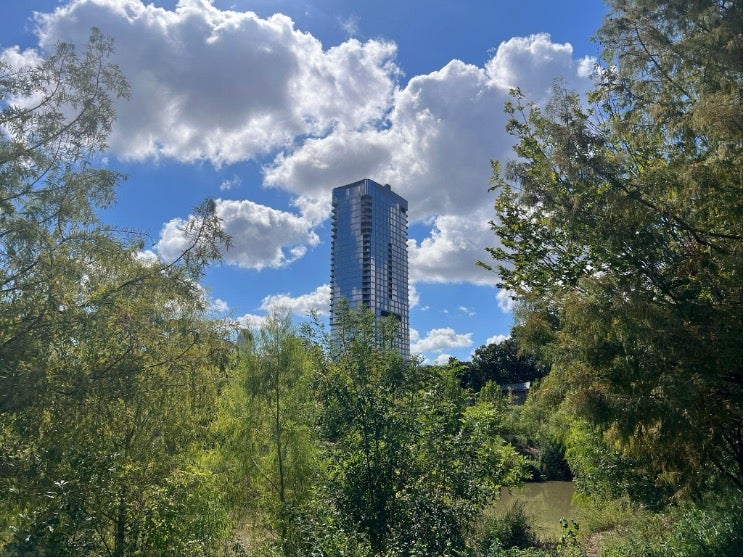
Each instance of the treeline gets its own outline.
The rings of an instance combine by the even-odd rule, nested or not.
[[[464,362],[451,358],[448,366],[459,366],[458,377],[460,378],[462,387],[470,389],[477,393],[488,382],[492,382],[504,388],[508,388],[511,384],[522,384],[538,380],[547,374],[548,368],[539,361],[534,354],[526,353],[520,350],[517,340],[510,337],[498,343],[490,343],[475,349],[471,361]]]

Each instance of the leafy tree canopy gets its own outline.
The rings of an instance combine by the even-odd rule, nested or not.
[[[112,202],[122,174],[95,166],[115,117],[111,97],[128,95],[127,84],[118,69],[107,61],[114,45],[95,29],[82,55],[65,43],[38,65],[21,68],[0,66],[0,452],[0,540],[5,552],[29,554],[194,554],[215,550],[227,524],[216,477],[200,466],[197,450],[204,441],[229,349],[227,329],[207,317],[207,303],[197,282],[206,264],[219,255],[219,244],[226,241],[210,201],[199,207],[185,231],[192,243],[174,263],[151,262],[141,256],[140,235],[114,231],[99,222],[96,211]]]
[[[317,389],[322,408],[320,419],[321,435],[327,443],[329,468],[328,490],[334,507],[340,510],[347,530],[363,532],[373,553],[404,555],[422,555],[462,553],[466,550],[465,537],[469,522],[502,485],[511,486],[526,478],[525,460],[502,437],[504,409],[485,396],[474,405],[468,405],[469,393],[462,389],[452,368],[425,368],[402,359],[393,344],[396,323],[392,321],[377,328],[369,310],[342,308],[335,318],[344,335],[331,340],[330,359],[321,361]]]
[[[491,381],[501,385],[524,382],[531,382],[545,375],[544,368],[533,355],[521,354],[516,339],[510,338],[498,343],[494,343],[482,346],[475,350],[470,366],[463,373],[462,379],[465,385],[478,392],[486,382]]]
[[[693,496],[716,476],[741,488],[742,468],[742,188],[742,1],[686,0],[614,0],[596,37],[603,48],[603,64],[588,104],[557,82],[550,103],[541,108],[525,99],[518,90],[505,108],[511,117],[507,129],[517,138],[516,159],[503,168],[494,162],[497,219],[491,224],[501,243],[491,250],[502,287],[514,290],[523,301],[514,335],[537,350],[552,367],[545,388],[553,391],[555,400],[597,425],[607,442],[633,461],[642,460],[654,473],[656,482]]]

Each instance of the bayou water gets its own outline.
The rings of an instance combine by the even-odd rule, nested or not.
[[[543,482],[527,483],[519,488],[503,489],[500,500],[494,503],[495,510],[500,514],[505,512],[517,501],[523,502],[526,514],[533,520],[534,531],[542,538],[558,539],[561,534],[560,518],[569,520],[577,518],[576,508],[572,504],[572,499],[574,492],[574,484],[569,481],[547,481]]]

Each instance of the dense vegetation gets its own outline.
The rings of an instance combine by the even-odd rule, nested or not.
[[[614,0],[597,37],[604,50],[596,89],[584,100],[557,83],[545,108],[536,106],[516,91],[507,108],[519,158],[502,167],[494,162],[493,188],[498,191],[493,229],[501,244],[491,250],[501,286],[513,291],[521,304],[513,334],[522,349],[534,351],[550,370],[532,402],[542,422],[566,448],[566,457],[581,491],[606,498],[624,497],[655,510],[723,518],[735,525],[721,532],[741,531],[742,433],[742,12],[741,1]],[[740,552],[741,537],[733,547],[699,547],[691,553]],[[709,504],[717,499],[729,506],[714,512]],[[631,553],[653,552],[640,546],[632,547]]]
[[[123,75],[107,61],[113,45],[95,29],[83,54],[64,44],[35,68],[0,67],[0,460],[0,552],[4,554],[103,555],[275,554],[579,554],[590,550],[613,554],[741,555],[742,283],[741,1],[615,0],[597,36],[606,54],[597,87],[586,101],[556,84],[551,102],[540,108],[516,92],[507,109],[519,159],[494,169],[499,247],[492,249],[501,286],[513,291],[520,307],[511,340],[477,349],[472,362],[436,367],[402,360],[392,348],[395,322],[377,325],[365,310],[340,312],[344,334],[330,337],[317,325],[294,326],[288,315],[272,315],[258,331],[239,331],[211,317],[199,279],[228,243],[209,200],[198,207],[185,229],[192,242],[176,260],[163,263],[145,255],[140,233],[109,228],[96,215],[111,202],[123,176],[104,167],[101,157],[114,117],[111,98],[129,93]],[[577,524],[566,519],[561,540],[541,540],[520,505],[499,516],[490,507],[501,489],[527,480],[573,477],[587,513]],[[526,405],[511,405],[497,384],[532,381]]]
[[[178,260],[164,265],[139,257],[140,237],[116,233],[98,221],[95,210],[112,203],[120,174],[93,166],[114,119],[110,95],[127,95],[127,85],[117,69],[105,62],[113,45],[96,30],[81,58],[70,45],[63,45],[39,66],[20,69],[0,67],[1,114],[0,173],[0,536],[4,552],[26,554],[127,554],[160,551],[182,554],[207,552],[228,526],[223,513],[214,506],[220,499],[214,474],[201,465],[204,438],[210,426],[215,400],[224,381],[230,345],[225,327],[205,316],[206,302],[197,283],[207,262],[218,253],[222,234],[210,203],[203,204],[189,230],[192,243]]]

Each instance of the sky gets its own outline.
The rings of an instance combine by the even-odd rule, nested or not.
[[[254,327],[274,308],[288,309],[301,321],[312,308],[327,320],[330,292],[330,201],[332,188],[367,177],[386,184],[409,201],[409,255],[411,350],[430,363],[444,363],[451,357],[469,361],[476,348],[508,337],[514,320],[512,297],[495,286],[498,277],[474,264],[499,242],[489,228],[496,194],[488,191],[492,160],[513,159],[503,106],[515,85],[538,104],[545,101],[555,78],[580,92],[588,90],[600,47],[591,40],[606,10],[600,0],[22,0],[0,0],[0,59],[20,64],[51,52],[59,41],[84,45],[94,25],[115,40],[114,59],[130,82],[131,98],[115,103],[118,116],[102,163],[129,176],[120,188],[116,205],[101,212],[107,224],[143,231],[147,239],[146,251],[164,260],[174,257],[184,242],[180,229],[195,207],[207,197],[216,200],[217,212],[233,242],[220,263],[210,266],[203,280],[214,315]]]

